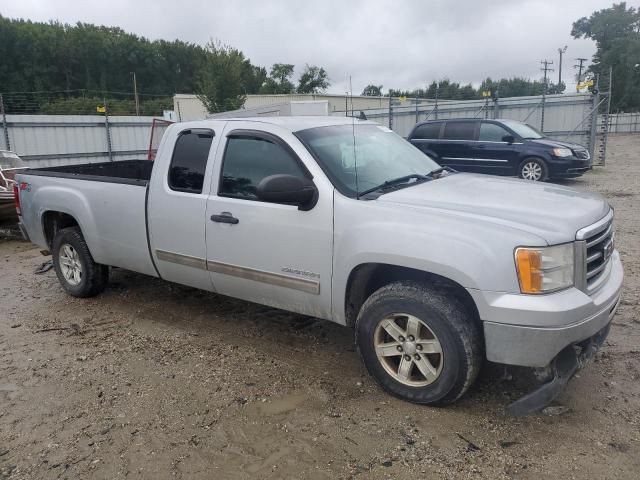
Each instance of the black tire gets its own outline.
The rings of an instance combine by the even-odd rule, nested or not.
[[[459,399],[475,381],[482,364],[482,336],[477,324],[472,316],[459,301],[443,290],[436,289],[420,283],[411,281],[400,281],[380,288],[366,300],[359,313],[356,323],[356,342],[359,353],[368,371],[386,391],[400,398],[419,404],[444,405],[452,403]],[[400,312],[415,316],[431,330],[440,343],[442,351],[442,364],[440,372],[435,381],[425,386],[409,386],[397,380],[389,374],[376,354],[374,337],[376,328],[381,321],[389,316]]]
[[[522,161],[518,168],[518,177],[522,179],[533,181],[538,181],[543,182],[548,179],[548,168],[544,160],[534,157],[530,157]],[[538,165],[540,169],[540,178],[535,179],[526,173],[526,169],[532,165]]]
[[[94,296],[104,291],[108,283],[109,271],[108,266],[96,263],[93,259],[79,227],[69,227],[57,231],[54,237],[52,248],[52,252],[53,264],[59,281],[65,291],[69,294],[76,297],[89,297]],[[61,258],[61,250],[64,245],[70,245],[77,254],[82,272],[79,283],[75,285],[69,282],[62,271],[60,262]]]

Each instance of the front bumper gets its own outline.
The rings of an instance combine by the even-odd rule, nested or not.
[[[576,178],[581,176],[588,171],[592,169],[590,165],[589,167],[571,168],[568,169],[564,172],[556,173],[552,174],[552,178]]]
[[[597,291],[590,295],[573,288],[557,293],[536,296],[469,290],[475,302],[484,325],[486,352],[487,360],[499,363],[529,367],[546,367],[566,347],[589,338],[607,326],[615,313],[620,297],[623,279],[623,270],[617,250],[611,257],[611,270],[607,279]]]
[[[551,376],[551,380],[510,404],[507,409],[510,414],[517,416],[523,416],[542,409],[556,398],[576,372],[585,366],[588,361],[593,357],[599,348],[604,342],[609,332],[611,323],[608,323],[604,328],[591,337],[577,344],[567,346],[553,360],[548,369]]]
[[[553,178],[567,178],[576,177],[581,175],[592,168],[592,159],[584,159],[572,157],[566,157],[562,158],[552,157],[548,162],[549,170],[549,176]]]

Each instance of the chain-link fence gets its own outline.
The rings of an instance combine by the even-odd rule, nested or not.
[[[609,133],[640,133],[640,113],[619,113],[609,115],[608,126]],[[599,125],[604,124],[604,119],[599,116]]]
[[[604,164],[606,148],[606,130],[597,128],[598,117],[608,115],[608,104],[607,93],[601,93],[567,94],[502,98],[495,97],[478,100],[457,101],[413,98],[390,98],[386,108],[359,110],[346,110],[331,112],[331,115],[351,115],[358,116],[362,111],[367,118],[385,125],[406,138],[416,123],[427,120],[437,120],[457,118],[511,119],[528,123],[543,132],[548,137],[580,144],[586,146],[594,157],[594,164]]]
[[[29,167],[39,167],[92,162],[98,162],[149,158],[150,150],[157,139],[151,137],[153,121],[158,116],[162,116],[163,110],[171,109],[171,97],[168,101],[162,98],[139,100],[136,110],[136,102],[124,96],[120,99],[95,98],[90,96],[66,98],[55,93],[32,93],[28,95],[16,93],[0,95],[0,149],[10,150],[19,154]],[[136,115],[136,111],[151,112],[155,115]]]
[[[107,103],[111,115],[161,116],[164,110],[173,110],[173,94],[161,95],[137,94],[129,92],[82,90],[23,92],[0,92],[1,100],[0,108],[4,109],[5,114],[20,114],[69,115],[90,115],[95,114]]]

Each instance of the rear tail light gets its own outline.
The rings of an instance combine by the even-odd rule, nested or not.
[[[21,215],[20,197],[19,193],[19,189],[18,185],[14,183],[13,187],[14,199],[15,203],[16,211],[18,215]]]

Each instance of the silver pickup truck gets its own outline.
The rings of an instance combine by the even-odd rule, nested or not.
[[[601,196],[551,184],[456,172],[442,167],[390,130],[370,121],[331,117],[268,118],[211,120],[174,124],[165,132],[155,162],[129,161],[30,170],[17,176],[16,199],[23,231],[32,242],[51,252],[57,276],[66,293],[80,297],[96,295],[107,287],[110,267],[118,267],[178,283],[355,327],[357,350],[370,373],[388,392],[413,402],[442,405],[457,401],[473,383],[484,360],[534,368],[541,385],[509,406],[513,414],[524,414],[546,406],[604,341],[620,298],[623,272],[618,252],[614,248],[613,210]]]

